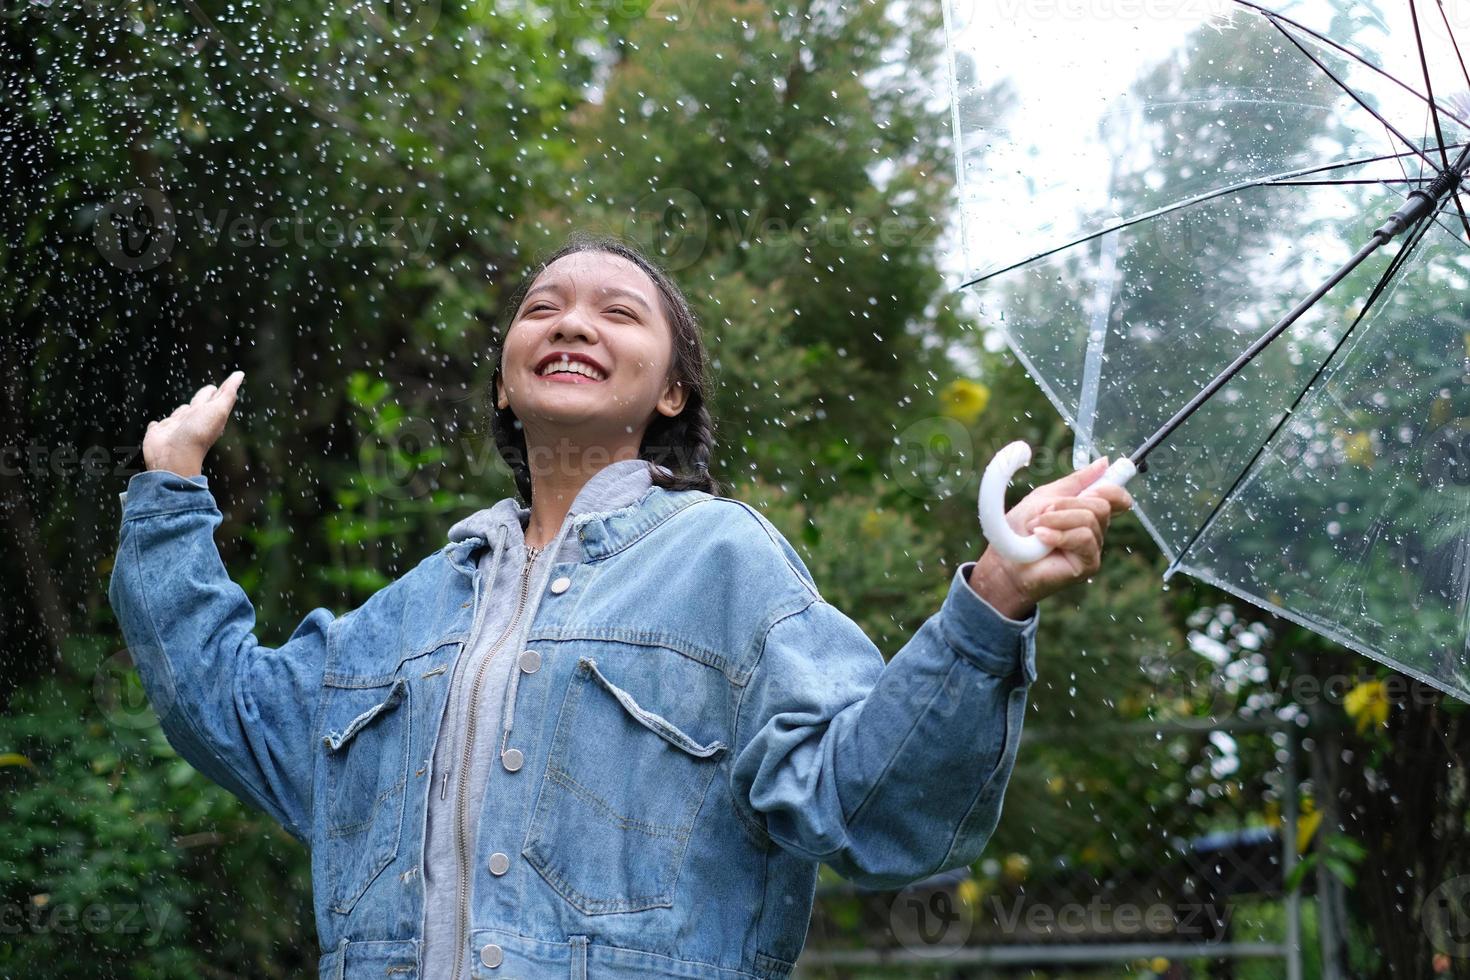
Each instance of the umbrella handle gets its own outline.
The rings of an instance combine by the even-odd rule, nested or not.
[[[1002,448],[988,464],[982,478],[978,499],[979,518],[984,536],[1000,555],[1018,563],[1027,564],[1037,561],[1053,550],[1031,534],[1020,535],[1010,525],[1006,517],[1005,494],[1013,475],[1031,462],[1031,448],[1025,441],[1015,441]],[[1107,484],[1124,486],[1138,471],[1132,460],[1125,456],[1113,462],[1103,474],[1081,494],[1085,495]]]

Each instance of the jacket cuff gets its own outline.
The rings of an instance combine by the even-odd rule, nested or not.
[[[955,573],[948,593],[941,607],[941,617],[945,639],[958,654],[972,661],[982,669],[997,676],[1008,676],[1023,671],[1028,684],[1036,680],[1035,640],[1039,617],[1039,606],[1024,620],[1012,619],[1003,615],[969,586],[969,578],[976,561],[962,563]]]
[[[213,507],[214,503],[208,488],[208,476],[201,474],[187,478],[168,470],[146,470],[135,474],[130,478],[126,489],[118,494],[124,520],[147,515]]]

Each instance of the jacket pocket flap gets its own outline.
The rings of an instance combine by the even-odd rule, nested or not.
[[[706,745],[701,745],[687,734],[662,717],[641,707],[630,694],[614,684],[601,673],[594,660],[584,657],[579,659],[579,665],[593,676],[603,688],[612,694],[635,720],[674,746],[691,755],[702,758],[710,757],[726,750],[726,744],[716,740]]]
[[[395,680],[385,700],[363,712],[353,719],[348,724],[340,733],[330,732],[323,736],[323,741],[331,751],[337,751],[365,726],[380,714],[397,706],[403,699],[408,683],[406,679],[400,678]]]

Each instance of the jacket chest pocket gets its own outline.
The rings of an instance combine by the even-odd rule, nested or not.
[[[579,656],[560,708],[545,772],[522,853],[529,863],[571,904],[587,915],[672,907],[676,881],[698,812],[729,748],[724,741],[698,739],[655,711],[652,697],[642,699],[612,681],[594,656]],[[660,678],[659,689],[675,689],[671,678]],[[653,654],[653,662],[678,656]],[[649,667],[645,664],[638,675],[647,678]]]
[[[313,850],[323,851],[318,867],[328,889],[328,906],[336,912],[348,915],[369,886],[396,857],[400,845],[409,766],[410,690],[406,678],[396,678],[374,687],[328,687],[321,749],[325,754],[319,817],[321,832]]]

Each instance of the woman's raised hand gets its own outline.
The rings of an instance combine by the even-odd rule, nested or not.
[[[1022,564],[1000,556],[994,548],[987,548],[971,571],[970,586],[1004,615],[1018,619],[1028,616],[1036,602],[1070,584],[1088,578],[1099,569],[1105,536],[1112,516],[1132,508],[1132,497],[1121,485],[1093,485],[1109,466],[1106,456],[1058,480],[1036,488],[1005,515],[1016,532],[1031,532],[1052,550],[1038,561]]]
[[[179,405],[171,415],[164,419],[149,422],[143,441],[144,467],[149,470],[167,470],[187,478],[200,475],[205,456],[223,432],[244,376],[244,371],[236,371],[227,377],[222,385],[207,385],[199,390],[188,403]]]

